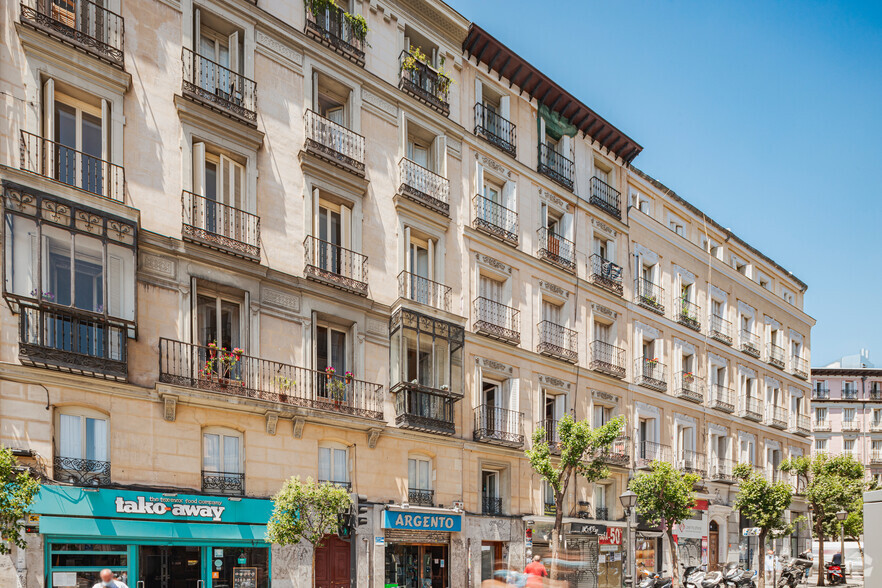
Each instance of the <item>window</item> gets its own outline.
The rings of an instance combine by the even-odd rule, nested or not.
[[[656,419],[652,418],[640,417],[638,425],[638,442],[642,447],[647,442],[651,443],[655,442],[657,435]],[[647,457],[652,458],[652,455],[644,455],[641,453],[640,457]]]
[[[400,309],[392,316],[391,351],[391,383],[393,387],[400,383],[412,383],[461,395],[464,329],[457,325],[404,309]]]
[[[546,515],[552,515],[555,513],[556,507],[554,491],[551,485],[544,481],[543,482],[543,491],[544,513]]]
[[[562,306],[551,301],[544,299],[542,301],[542,319],[555,325],[562,325]]]
[[[313,72],[314,104],[315,111],[321,116],[340,126],[348,128],[350,124],[348,103],[351,90],[335,80],[317,72]],[[329,138],[333,144],[344,141],[347,136],[330,130],[331,132]],[[345,151],[341,148],[336,150],[341,153]]]
[[[212,232],[224,234],[225,224],[236,223],[236,217],[226,212],[226,207],[241,210],[246,210],[245,166],[243,158],[215,148],[200,141],[194,141],[192,146],[193,160],[193,193],[204,198],[202,204],[204,211],[197,210],[197,215],[204,215],[205,228]]]
[[[595,405],[593,411],[593,421],[592,426],[595,428],[602,426],[612,419],[613,409],[610,407],[599,405]]]
[[[320,482],[325,482],[348,487],[349,483],[348,458],[348,450],[345,446],[338,444],[319,445],[318,456],[318,477]]]
[[[206,292],[197,294],[196,320],[197,324],[197,344],[204,346],[214,343],[228,350],[241,347],[244,343],[241,336],[241,302],[228,296],[215,293]]]
[[[872,414],[872,425],[877,426],[882,425],[882,409],[874,408]]]
[[[408,458],[408,486],[410,490],[431,490],[431,463],[428,459],[419,457]]]
[[[480,275],[479,280],[479,296],[494,302],[500,303],[504,303],[503,295],[505,283],[503,281],[497,280],[485,275]]]
[[[852,408],[847,408],[843,410],[843,421],[850,424],[854,422],[855,418],[855,413],[856,409]]]
[[[71,407],[59,412],[56,424],[57,428],[56,443],[56,456],[63,458],[102,462],[109,462],[109,421],[107,415],[85,409],[79,409]],[[94,464],[88,467],[95,468]]]
[[[751,438],[745,437],[741,437],[739,447],[739,463],[747,463],[753,465],[755,464],[755,441]]]
[[[604,343],[611,344],[615,344],[615,338],[613,334],[613,325],[601,321],[595,320],[593,323],[593,329],[594,335],[593,340]]]
[[[96,106],[64,95],[60,93],[54,93],[54,136],[47,137],[59,144],[53,157],[56,158],[56,179],[63,182],[97,194],[103,194],[103,166],[97,162],[105,159],[101,106]]]
[[[749,266],[747,262],[733,255],[732,258],[732,267],[739,273],[748,277],[749,277]]]
[[[594,487],[594,518],[597,520],[611,520],[610,504],[608,498],[611,485],[596,483]]]
[[[432,132],[423,128],[408,120],[406,124],[406,137],[405,152],[406,158],[421,167],[442,176],[446,176],[446,137]]]
[[[239,474],[243,471],[242,438],[241,433],[234,431],[208,429],[203,432],[203,461],[202,468],[204,472],[216,474]]]
[[[684,227],[681,220],[677,219],[678,220],[671,220],[669,223],[669,228],[677,234],[684,237]]]
[[[544,399],[543,403],[544,407],[543,411],[546,421],[558,421],[563,417],[566,412],[566,394],[556,394],[544,389],[543,393]],[[556,428],[554,433],[556,436]]]
[[[818,453],[822,453],[827,451],[827,439],[815,439],[815,451]]]
[[[854,455],[855,439],[845,439],[843,443],[843,450],[846,455]]]
[[[490,470],[482,470],[482,497],[485,499],[498,499],[500,495],[499,490],[499,472]]]
[[[635,191],[631,191],[631,206],[637,208],[641,212],[648,215],[651,214],[650,200],[644,195]]]
[[[882,452],[882,440],[877,440],[873,439],[872,442],[871,448],[874,454],[874,456],[879,456]]]
[[[341,375],[347,371],[347,333],[343,330],[324,324],[317,324],[315,330],[315,344],[316,370],[323,371],[328,367],[333,367],[336,374]]]
[[[695,440],[695,427],[679,424],[677,426],[677,447],[681,458],[686,459],[691,459],[691,454],[695,452],[696,445]]]
[[[822,423],[826,422],[827,418],[827,408],[815,408],[815,423]]]

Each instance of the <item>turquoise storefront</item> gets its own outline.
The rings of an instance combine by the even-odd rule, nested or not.
[[[39,532],[43,537],[47,588],[93,588],[101,569],[110,568],[131,588],[268,588],[270,584],[270,548],[265,541],[266,525],[272,513],[272,501],[248,498],[43,485],[31,511],[39,517]]]

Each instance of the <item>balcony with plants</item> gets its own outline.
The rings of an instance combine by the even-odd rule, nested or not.
[[[589,258],[590,268],[590,279],[592,283],[610,292],[619,296],[623,296],[623,268],[611,261],[604,259],[601,255],[595,254]]]
[[[663,316],[665,311],[664,302],[664,288],[642,277],[638,277],[635,282],[635,301],[640,306]]]
[[[755,358],[759,358],[761,354],[760,347],[760,337],[748,330],[742,329],[740,333],[740,350],[744,353]]]
[[[511,447],[521,447],[524,442],[524,436],[522,431],[523,413],[488,404],[482,404],[474,409],[474,431],[473,436],[475,441]]]
[[[324,283],[333,287],[362,296],[367,296],[368,290],[368,270],[367,257],[361,254],[338,245],[312,236],[307,236],[304,241],[305,263],[304,272],[307,278]]]
[[[518,213],[481,195],[477,195],[473,198],[474,214],[472,224],[474,228],[513,246],[517,246],[519,241],[519,222]]]
[[[510,121],[504,118],[497,112],[489,108],[485,104],[478,102],[474,106],[475,122],[474,133],[499,149],[516,158],[516,126]]]
[[[700,315],[701,309],[699,305],[691,301],[685,297],[680,297],[676,302],[676,317],[677,322],[695,331],[700,331],[701,327]]]
[[[538,335],[537,352],[570,363],[578,363],[577,332],[547,320],[537,324]]]
[[[655,358],[638,357],[635,362],[635,384],[660,392],[666,392],[667,388],[667,366]]]
[[[361,15],[347,12],[332,0],[305,0],[306,18],[305,34],[361,67],[365,66],[365,50],[368,27],[365,18]]]
[[[256,260],[260,259],[260,218],[256,215],[219,201],[184,190],[182,194],[182,239],[235,255]]]
[[[630,452],[631,442],[630,437],[623,435],[619,435],[610,446],[599,453],[598,456],[605,464],[621,467],[628,467],[630,464]]]
[[[124,18],[104,7],[104,2],[93,2],[89,0],[24,0],[20,3],[22,23],[66,45],[71,45],[87,54],[106,62],[120,69],[124,69]]]
[[[182,93],[184,97],[199,103],[208,108],[253,127],[257,126],[256,99],[256,83],[243,75],[185,47],[182,51]]]
[[[743,398],[740,416],[743,418],[756,422],[762,422],[763,418],[763,401],[754,397],[747,396]]]
[[[538,167],[537,171],[568,190],[572,191],[574,187],[574,162],[566,157],[551,146],[545,143],[539,143],[538,148]]]
[[[705,381],[690,371],[681,371],[677,376],[675,384],[674,396],[699,404],[704,403],[705,389]]]
[[[735,412],[735,396],[732,389],[720,384],[712,384],[710,390],[710,407],[730,414]]]
[[[518,345],[521,339],[520,332],[520,312],[516,309],[485,297],[479,297],[474,300],[474,309],[475,315],[473,328],[475,332],[514,345]]]
[[[449,116],[450,108],[448,94],[453,81],[444,68],[444,58],[441,57],[440,67],[436,69],[430,65],[428,56],[418,47],[411,46],[409,50],[402,51],[399,58],[400,68],[399,88],[419,101],[445,116]]]
[[[449,183],[448,179],[406,158],[402,158],[399,163],[399,171],[400,183],[398,191],[400,195],[447,217],[450,217],[449,190]]]
[[[558,234],[552,229],[545,227],[541,227],[538,231],[538,257],[562,269],[571,273],[576,273],[575,248],[575,243]]]
[[[311,110],[307,110],[304,114],[305,134],[305,147],[307,152],[339,168],[361,177],[365,176],[365,140],[363,136],[350,130],[343,125],[326,118]]]
[[[624,379],[626,375],[626,350],[600,340],[593,340],[590,345],[590,369],[620,379]]]
[[[783,348],[773,343],[767,343],[766,360],[768,364],[783,370],[785,367],[785,353]]]
[[[621,220],[621,197],[620,192],[599,178],[595,176],[591,178],[590,186],[591,190],[589,203],[602,210],[617,220]]]
[[[709,334],[712,339],[727,345],[732,345],[733,341],[732,332],[732,326],[730,322],[715,314],[711,314],[709,324]]]

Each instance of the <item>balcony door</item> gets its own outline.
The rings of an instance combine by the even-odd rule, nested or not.
[[[243,345],[241,337],[241,305],[239,301],[235,301],[218,295],[200,294],[197,297],[197,345],[207,346],[213,343],[229,351]]]
[[[52,155],[55,162],[55,178],[62,182],[99,195],[103,194],[104,174],[103,166],[104,152],[103,130],[101,109],[71,98],[55,95],[53,99],[54,105],[53,124],[54,132],[47,136],[57,144]]]
[[[238,240],[245,240],[246,236],[241,234],[244,228],[243,219],[239,218],[237,211],[245,209],[245,166],[222,153],[207,151],[204,142],[193,142],[193,192],[204,199],[194,198],[191,221],[192,225],[210,232],[234,238]]]
[[[202,14],[201,9],[195,8],[195,28],[198,40],[196,50],[199,56],[196,66],[197,79],[201,89],[233,104],[242,105],[242,96],[238,75],[241,71],[240,33],[210,14]],[[220,27],[232,32],[227,33],[221,32]],[[214,24],[208,26],[208,20]]]
[[[408,142],[408,159],[409,159],[423,168],[430,169],[430,149],[428,145],[415,139],[410,139]]]
[[[432,269],[432,247],[431,242],[412,238],[409,247],[410,251],[409,255],[410,263],[408,270],[411,275],[409,288],[411,299],[424,304],[433,304],[432,288],[430,282],[434,277]]]
[[[344,330],[328,325],[316,325],[316,346],[315,351],[316,362],[315,369],[324,372],[329,367],[333,367],[335,375],[343,377],[348,368],[346,359],[347,355],[347,334]]]
[[[482,498],[483,506],[482,511],[486,514],[499,514],[500,508],[499,502],[500,496],[499,471],[482,470]]]
[[[562,310],[561,306],[547,300],[543,300],[542,305],[542,316],[543,320],[558,326],[562,326]]]
[[[340,275],[342,274],[341,267],[342,227],[342,222],[341,208],[330,203],[322,202],[319,207],[318,232],[319,243],[317,248],[319,257],[318,266],[322,269]]]

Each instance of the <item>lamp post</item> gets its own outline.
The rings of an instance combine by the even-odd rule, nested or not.
[[[637,501],[637,494],[630,490],[626,490],[619,498],[626,515],[628,540],[626,557],[627,559],[627,566],[625,570],[624,583],[625,587],[632,587],[636,582],[636,566],[634,549],[636,549],[636,537],[632,537],[632,529],[631,512],[636,507]]]
[[[841,510],[836,513],[836,517],[840,524],[840,569],[842,573],[843,582],[845,578],[845,565],[844,542],[844,523],[848,515],[847,511]]]

